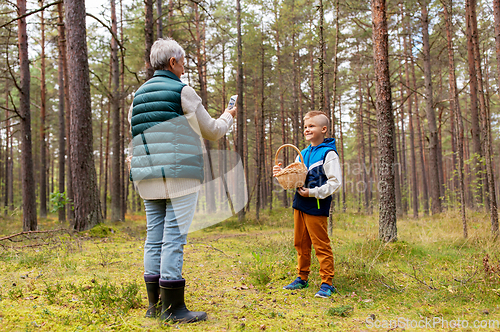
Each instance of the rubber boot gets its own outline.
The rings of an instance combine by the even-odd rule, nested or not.
[[[184,300],[185,286],[185,279],[178,280],[159,280],[160,288],[160,293],[162,304],[162,310],[160,318],[162,320],[171,320],[175,322],[189,323],[194,322],[202,321],[207,319],[207,314],[204,312],[189,311],[186,307]]]
[[[148,308],[145,315],[146,318],[155,318],[160,314],[161,303],[159,303],[160,297],[159,290],[159,283],[160,275],[144,275],[144,278],[146,285],[148,299],[149,305],[148,303]]]

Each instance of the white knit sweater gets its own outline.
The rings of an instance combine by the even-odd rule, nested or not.
[[[193,88],[186,86],[181,90],[181,104],[184,114],[192,128],[204,139],[213,140],[221,139],[229,129],[233,122],[233,116],[225,111],[218,119],[213,119],[204,107],[202,101]],[[135,187],[142,199],[164,199],[178,197],[190,194],[200,190],[201,186],[201,182],[197,179],[181,178],[169,178],[165,179],[153,179],[134,181]],[[130,106],[128,117],[129,123],[131,123],[133,105]],[[204,151],[204,145],[202,139],[201,144]]]

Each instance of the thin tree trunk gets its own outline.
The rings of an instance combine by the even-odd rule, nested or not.
[[[40,202],[40,218],[47,218],[47,172],[48,168],[47,164],[46,147],[46,136],[45,132],[46,120],[46,90],[45,55],[45,28],[44,11],[41,11],[41,55],[40,53],[41,61],[41,77],[40,82],[41,88],[40,97],[41,95],[40,108],[40,179],[40,194],[39,198]],[[43,0],[42,0],[39,5],[43,7]]]
[[[59,3],[57,6],[58,12],[58,89],[59,129],[59,182],[58,187],[61,194],[65,192],[65,170],[66,164],[65,160],[66,156],[65,106],[65,102],[66,98],[65,93],[65,86],[64,65],[66,61],[65,56],[65,38],[64,33],[63,4]],[[58,221],[61,223],[66,221],[66,206],[62,204],[62,208],[58,212]]]
[[[120,160],[121,155],[120,128],[120,110],[119,87],[119,74],[118,49],[117,41],[113,36],[111,39],[111,79],[112,83],[111,110],[111,191],[111,221],[116,221],[121,220],[122,214],[122,188],[121,176],[122,170]],[[115,37],[118,33],[116,15],[116,5],[115,0],[110,0],[111,12],[111,27]]]
[[[156,22],[157,32],[157,39],[163,38],[163,30],[162,19],[163,21],[162,14],[162,0],[156,0],[157,8],[157,18]]]
[[[154,71],[151,65],[150,58],[151,47],[152,47],[154,41],[153,28],[153,0],[144,0],[145,6],[145,53],[146,77],[146,81],[153,77]]]
[[[431,187],[431,209],[433,214],[441,213],[440,182],[438,166],[438,137],[435,110],[434,112],[432,85],[431,68],[430,49],[428,27],[429,22],[427,8],[427,3],[422,3],[422,19],[421,17],[422,24],[423,56],[425,84],[426,113],[429,133],[429,175]]]
[[[5,142],[6,140],[5,157],[5,172],[4,203],[4,215],[7,216],[8,206],[9,206],[10,188],[10,183],[14,180],[10,175],[10,149],[9,151],[10,131],[9,108],[9,92],[8,81],[6,81],[5,92],[5,99],[6,103],[5,107],[6,109],[5,113],[6,123],[6,136]]]
[[[109,162],[110,139],[111,117],[111,103],[108,95],[107,120],[106,142],[105,159],[105,165],[104,170],[105,174],[104,183],[104,188],[102,204],[103,216],[105,220],[107,217],[107,201],[108,183],[108,179],[110,171],[109,166],[108,168]],[[108,88],[111,86],[111,80],[109,80]],[[111,68],[111,61],[110,63],[110,70]]]
[[[455,73],[454,54],[452,33],[451,26],[452,0],[449,0],[449,12],[448,9],[448,5],[443,1],[446,28],[448,55],[449,73],[450,101],[451,111],[455,120],[451,125],[458,131],[458,135],[455,135],[458,155],[457,157],[458,161],[458,179],[459,187],[460,207],[464,238],[468,237],[467,222],[465,208],[464,171],[463,139],[464,131],[458,93]]]
[[[423,140],[421,127],[419,109],[419,101],[418,97],[416,93],[414,93],[415,108],[415,112],[417,123],[417,129],[419,145],[420,162],[422,177],[423,201],[424,215],[429,215],[429,204],[428,189],[427,174],[425,166],[424,153],[425,153],[423,144]],[[416,92],[416,82],[415,67],[414,58],[412,54],[411,58],[412,72],[412,89]],[[412,40],[410,37],[410,52],[413,48]]]
[[[478,111],[478,86],[477,73],[475,64],[474,47],[474,40],[477,40],[474,35],[473,22],[471,15],[472,10],[471,6],[475,7],[475,0],[466,0],[466,12],[467,34],[468,66],[470,81],[469,79],[471,110],[470,112],[471,116],[472,139],[474,151],[474,159],[473,163],[474,167],[474,172],[477,179],[477,193],[476,200],[478,204],[482,204],[483,200],[483,182],[481,173],[482,169],[480,162],[482,155]]]
[[[299,145],[299,135],[302,133],[299,127],[298,110],[297,104],[298,96],[298,85],[299,75],[297,66],[298,52],[296,47],[297,39],[297,33],[295,27],[296,20],[295,11],[295,0],[292,0],[291,10],[292,14],[292,42],[293,58],[292,69],[293,73],[292,94],[292,105],[291,112],[293,129],[292,134],[294,145],[297,146]]]
[[[339,0],[337,0],[335,6],[336,13],[335,20],[335,42],[333,60],[333,76],[332,103],[333,101],[332,108],[332,118],[330,119],[331,123],[331,128],[330,132],[335,133],[334,127],[335,123],[334,118],[335,110],[337,95],[337,85],[338,63],[338,54],[339,32]],[[341,120],[339,117],[339,121]],[[332,135],[333,138],[333,133]]]
[[[364,203],[365,213],[369,214],[369,204],[367,179],[366,162],[365,144],[364,135],[363,103],[362,84],[361,75],[358,80],[358,95],[359,100],[358,121],[358,125],[359,145],[358,149],[361,153],[361,162],[360,166],[362,167],[363,171],[363,177],[364,189],[363,187]]]
[[[315,110],[316,109],[315,100],[315,94],[314,75],[314,63],[313,48],[312,43],[309,47],[309,52],[310,72],[310,87],[311,91],[310,95],[311,101],[311,110]]]
[[[18,26],[19,67],[20,75],[20,88],[19,92],[20,98],[19,109],[20,119],[21,163],[23,207],[23,231],[32,231],[37,229],[37,224],[35,186],[32,152],[31,122],[30,101],[30,74],[28,52],[28,44],[26,26],[26,17],[17,20]],[[26,0],[17,0],[18,16],[26,14]]]
[[[495,39],[497,64],[498,78],[498,82],[500,82],[500,0],[493,0],[494,9],[495,29]],[[493,209],[491,210],[492,220],[492,231],[494,234],[498,234],[499,223],[498,222],[498,212],[496,216],[496,220],[492,219],[494,218]],[[492,149],[491,128],[488,130],[489,144],[489,148]],[[493,187],[493,191],[490,190],[490,192],[494,192],[496,197],[497,193],[495,190],[495,183],[490,184],[490,188]],[[497,200],[492,197],[491,201],[495,203],[496,208]],[[494,156],[494,151],[490,151]]]
[[[63,4],[59,3],[57,9],[58,9],[59,25],[59,37],[61,41],[60,47],[61,47],[62,62],[64,82],[64,94],[65,116],[66,149],[66,198],[69,203],[66,209],[66,218],[71,224],[74,220],[73,197],[73,189],[71,171],[71,133],[70,128],[71,118],[71,114],[69,106],[69,76],[68,71],[67,48],[65,31],[66,29],[64,22],[64,15]]]
[[[401,66],[399,66],[398,71],[400,82],[400,100],[401,104],[399,113],[400,117],[400,129],[401,127],[400,138],[400,159],[401,163],[400,170],[401,192],[402,202],[402,211],[404,215],[408,215],[408,202],[409,198],[408,193],[407,168],[407,164],[406,162],[407,158],[406,153],[406,140],[404,124],[405,124],[404,117],[404,105],[405,101],[404,96],[403,80],[402,75]],[[398,37],[399,46],[401,50],[401,41]]]
[[[371,2],[373,29],[373,43],[374,63],[376,86],[376,103],[379,134],[378,144],[379,152],[379,181],[380,202],[379,213],[379,237],[383,242],[397,241],[397,236],[395,194],[394,161],[394,126],[388,56],[388,35],[386,9],[386,5],[385,0],[372,0]]]
[[[278,78],[280,106],[281,131],[282,141],[282,145],[287,143],[285,130],[286,126],[285,110],[284,103],[284,89],[282,69],[282,55],[281,55],[279,30],[277,30],[276,33],[277,57],[278,65]],[[282,201],[283,207],[288,207],[288,203],[287,194],[286,190],[282,190]],[[285,149],[284,154],[284,162],[286,162],[287,151]],[[277,19],[277,12],[275,12]]]
[[[341,152],[342,174],[342,211],[346,213],[346,193],[345,174],[345,170],[344,149],[344,141],[342,123],[342,115],[341,100],[341,96],[339,95],[339,122],[340,142]]]
[[[121,84],[120,100],[121,110],[121,121],[120,150],[121,178],[120,176],[122,193],[121,214],[121,220],[125,221],[125,215],[128,209],[128,197],[130,184],[128,171],[125,160],[125,137],[129,138],[130,133],[127,129],[127,109],[125,106],[125,85],[124,81],[125,75],[125,55],[122,49],[121,53],[121,72],[120,70]],[[123,0],[120,0],[120,34],[121,44],[124,45],[123,12]]]
[[[236,0],[237,22],[237,92],[238,96],[237,103],[238,107],[237,114],[237,152],[241,159],[244,167],[245,167],[244,148],[244,128],[246,120],[244,117],[243,97],[243,75],[242,52],[242,43],[241,20],[241,0]],[[238,213],[238,220],[241,221],[245,219],[245,209],[241,209]],[[239,179],[238,183],[244,179]]]
[[[97,189],[95,167],[93,157],[93,144],[90,83],[87,50],[85,19],[86,13],[84,0],[65,0],[68,50],[68,67],[72,69],[69,79],[70,101],[69,107],[71,114],[71,137],[72,173],[74,188],[75,216],[74,229],[79,231],[88,229],[102,221],[101,209]]]
[[[411,54],[408,54],[408,50],[407,41],[406,37],[403,37],[404,48],[405,62],[405,70],[406,84],[407,88],[406,92],[408,96],[408,114],[409,120],[410,142],[411,167],[412,173],[411,177],[412,185],[412,201],[413,217],[418,219],[418,191],[417,178],[416,159],[414,137],[413,117],[412,108],[412,99],[410,96],[411,92],[409,86],[410,88],[410,78],[409,63],[408,57],[411,57]],[[409,33],[409,29],[406,21],[405,28],[406,32]]]

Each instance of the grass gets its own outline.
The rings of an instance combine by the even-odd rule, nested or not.
[[[163,324],[156,320],[144,318],[147,302],[142,273],[143,248],[145,233],[145,215],[140,213],[129,215],[124,223],[107,223],[76,235],[61,234],[50,237],[50,245],[16,250],[5,248],[0,253],[0,327],[6,331],[167,331],[174,330],[197,331],[333,331],[390,330],[398,319],[402,323],[439,320],[467,320],[470,331],[474,322],[482,323],[486,330],[500,330],[500,262],[498,243],[491,239],[488,216],[478,213],[470,214],[468,239],[463,239],[459,215],[453,212],[415,220],[407,218],[398,221],[398,242],[383,245],[377,238],[378,224],[377,217],[353,213],[335,213],[332,240],[336,273],[334,283],[339,293],[328,299],[313,298],[320,284],[318,261],[313,259],[309,288],[298,291],[286,291],[281,288],[295,278],[296,253],[293,244],[293,223],[290,209],[276,209],[261,214],[261,221],[256,221],[252,215],[242,224],[234,218],[190,234],[185,249],[184,276],[187,281],[186,303],[190,309],[207,311],[209,321],[192,324]],[[13,217],[1,223],[0,234],[6,235],[20,231],[21,219]],[[54,229],[60,227],[54,216],[40,221],[40,229]],[[419,330],[450,330],[442,322],[431,329],[428,325]],[[35,243],[37,239],[18,243],[1,243],[6,246]]]

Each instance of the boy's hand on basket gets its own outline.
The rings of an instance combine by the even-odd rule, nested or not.
[[[298,191],[299,195],[303,196],[304,197],[309,197],[309,189],[307,188],[301,187],[297,189],[299,190]]]
[[[273,176],[277,176],[275,175],[282,170],[282,166],[281,168],[282,163],[278,163],[278,165],[273,166]]]

